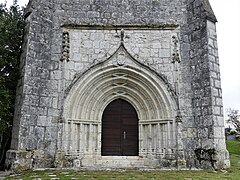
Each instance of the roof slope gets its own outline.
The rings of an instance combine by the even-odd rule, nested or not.
[[[210,4],[209,0],[201,0],[202,2],[203,7],[206,13],[207,18],[211,21],[216,22],[217,22],[217,19],[214,13]]]

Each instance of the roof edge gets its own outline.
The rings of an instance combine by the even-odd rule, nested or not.
[[[205,11],[207,19],[215,23],[217,22],[217,18],[216,17],[209,1],[210,0],[201,0],[202,5]]]

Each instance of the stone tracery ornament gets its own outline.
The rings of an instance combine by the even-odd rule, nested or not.
[[[117,63],[119,66],[123,66],[125,63],[125,57],[124,59],[125,53],[123,52],[119,52],[117,58]]]
[[[178,48],[178,44],[179,42],[176,36],[174,35],[172,36],[173,48],[172,59],[172,63],[178,62],[179,64],[181,60],[180,59],[179,51]]]
[[[64,31],[62,35],[62,56],[60,60],[63,61],[67,61],[68,63],[69,59],[70,55],[69,56],[70,46],[70,41],[69,32],[65,31]]]

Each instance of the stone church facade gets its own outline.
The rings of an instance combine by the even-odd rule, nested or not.
[[[216,19],[209,4],[208,0],[148,0],[76,0],[72,1],[60,0],[30,0],[25,13],[26,22],[25,35],[21,60],[21,77],[19,81],[11,147],[7,154],[6,165],[10,168],[18,170],[47,167],[91,167],[102,168],[106,167],[123,168],[169,168],[180,169],[203,168],[224,168],[229,167],[229,159],[225,144],[223,112],[221,90],[218,54],[215,23]]]

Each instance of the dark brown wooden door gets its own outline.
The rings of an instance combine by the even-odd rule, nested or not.
[[[117,99],[110,103],[106,108],[103,114],[102,121],[102,147],[101,151],[103,156],[137,156],[139,147],[138,146],[138,119],[137,114],[134,108],[131,104],[126,101],[121,99]]]

